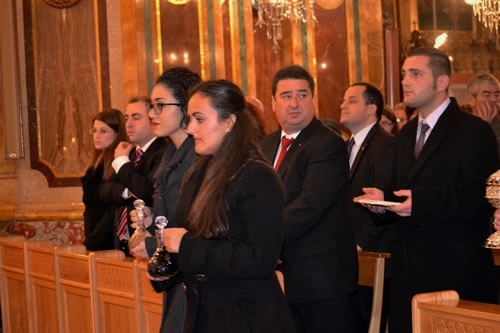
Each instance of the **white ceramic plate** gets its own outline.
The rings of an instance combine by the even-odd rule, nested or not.
[[[380,206],[387,207],[396,206],[402,204],[399,202],[395,202],[378,200],[362,199],[361,198],[358,202],[362,204],[364,204],[376,206]]]

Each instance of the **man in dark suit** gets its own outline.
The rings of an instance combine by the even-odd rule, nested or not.
[[[142,199],[147,206],[151,206],[154,187],[153,174],[160,162],[165,151],[166,147],[164,138],[159,138],[154,135],[148,113],[151,103],[150,97],[142,96],[137,96],[129,99],[125,114],[127,134],[131,143],[123,142],[119,144],[115,150],[115,159],[112,164],[116,172],[116,177],[108,183],[102,192],[102,196],[106,197],[109,201],[118,205],[115,215],[117,233],[115,241],[116,247],[128,254],[128,240],[134,231],[130,226],[130,219],[129,212],[134,209],[133,202],[137,199]],[[125,235],[121,237],[118,231],[122,213],[126,213],[127,226]],[[154,232],[154,226],[150,227],[150,232]],[[136,153],[140,149],[142,153]],[[127,212],[123,211],[126,206]]]
[[[362,82],[353,84],[346,90],[341,108],[340,123],[349,129],[352,135],[348,142],[353,142],[350,151],[349,195],[350,199],[363,194],[362,187],[374,187],[386,190],[391,182],[394,157],[394,148],[395,138],[384,130],[378,123],[382,114],[384,103],[383,96],[379,89],[370,84]],[[394,225],[375,225],[371,214],[362,206],[352,202],[349,206],[351,224],[353,228],[358,251],[386,252],[391,254],[394,238]],[[359,286],[356,295],[356,332],[367,332],[370,322],[372,303],[373,288]],[[388,297],[384,298],[383,315],[381,326],[381,332],[385,332],[385,324],[387,319]],[[388,295],[389,281],[390,274],[386,268],[384,294]]]
[[[403,201],[400,205],[388,208],[392,213],[378,210],[380,219],[395,214],[397,227],[392,259],[393,263],[389,320],[389,331],[403,333],[412,332],[411,317],[411,301],[414,294],[439,290],[453,289],[459,293],[460,298],[485,302],[494,302],[496,294],[491,251],[481,246],[489,233],[492,209],[485,198],[485,182],[489,175],[498,169],[498,152],[494,133],[488,123],[460,109],[455,99],[448,96],[451,68],[448,56],[442,51],[431,48],[420,48],[411,50],[402,67],[402,84],[405,104],[420,110],[419,114],[404,127],[396,139],[396,155],[392,192],[385,192],[385,199]],[[384,200],[384,192],[375,188],[366,188],[364,198]]]
[[[284,274],[285,295],[290,307],[298,332],[351,332],[353,299],[357,278],[357,257],[353,236],[347,220],[347,195],[348,163],[345,143],[341,138],[315,118],[314,91],[314,81],[310,74],[302,67],[294,65],[279,70],[274,76],[272,90],[272,107],[281,128],[263,139],[262,148],[267,158],[275,167],[283,182],[285,191],[285,241],[282,253],[280,269]],[[285,146],[293,139],[287,150]],[[283,150],[287,153],[281,158]]]

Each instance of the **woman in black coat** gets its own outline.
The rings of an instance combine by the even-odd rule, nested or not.
[[[154,133],[157,137],[167,137],[168,147],[154,175],[155,180],[152,212],[147,211],[148,216],[145,220],[146,225],[152,223],[152,216],[165,216],[168,220],[168,227],[176,227],[175,209],[184,175],[196,158],[193,141],[186,131],[186,127],[188,123],[187,110],[188,95],[189,89],[195,86],[201,82],[199,75],[184,67],[175,67],[167,70],[158,77],[152,90],[151,97],[153,103],[149,113]],[[186,299],[182,286],[178,284],[171,287],[164,295],[162,317],[160,332],[165,333],[182,333],[185,315]],[[137,257],[151,257],[157,248],[156,237],[150,237],[145,239],[145,243],[131,250],[131,254]],[[164,284],[153,281],[153,286],[157,292],[165,291]],[[131,213],[132,218],[135,222],[135,213]]]
[[[185,286],[187,301],[187,309],[184,332],[259,332],[287,333],[295,331],[289,310],[274,271],[279,257],[284,237],[283,222],[283,205],[284,195],[279,178],[272,167],[268,165],[258,147],[257,134],[259,130],[257,121],[240,89],[228,80],[206,81],[195,88],[188,103],[188,113],[190,120],[187,130],[193,136],[196,153],[200,156],[185,177],[177,207],[177,228],[164,229],[164,243],[168,251],[176,253],[180,270],[178,278]]]
[[[89,130],[93,137],[94,148],[94,152],[92,160],[84,176],[82,177],[83,201],[85,207],[84,214],[84,231],[85,237],[84,244],[88,250],[92,251],[114,249],[114,243],[113,233],[114,223],[114,207],[99,197],[99,191],[101,187],[105,182],[110,180],[115,174],[111,164],[114,158],[114,151],[119,142],[127,140],[124,117],[121,111],[114,109],[99,112],[92,121],[93,127]]]

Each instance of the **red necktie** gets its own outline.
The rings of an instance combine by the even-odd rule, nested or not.
[[[294,140],[294,138],[289,139],[284,136],[283,135],[281,145],[281,149],[277,160],[275,166],[275,170],[279,170],[278,169],[283,159],[286,154],[289,147],[293,142]]]
[[[138,168],[139,163],[143,155],[143,151],[139,148],[137,148],[135,152],[136,157],[135,155],[134,166],[136,168]]]
[[[118,221],[117,228],[117,235],[120,240],[122,240],[126,238],[128,238],[128,209],[126,205],[122,211],[122,212]],[[143,151],[139,148],[136,148],[135,155],[136,155],[133,163],[135,168],[138,168],[139,164],[140,161],[143,155]]]
[[[128,211],[127,206],[125,206],[121,213],[117,227],[117,237],[121,240],[128,238]]]

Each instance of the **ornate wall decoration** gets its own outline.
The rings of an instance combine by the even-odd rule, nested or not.
[[[80,178],[84,173],[90,161],[93,149],[92,138],[87,134],[93,118],[97,112],[110,106],[109,93],[109,65],[107,46],[106,9],[104,1],[82,1],[78,5],[62,11],[52,9],[41,2],[34,2],[33,6],[24,6],[26,57],[28,115],[29,123],[31,168],[42,172],[47,178],[49,186],[81,186]],[[58,0],[59,3],[71,1]]]
[[[74,5],[80,1],[78,0],[44,0],[47,4],[53,7],[60,8],[65,8],[70,7]]]

